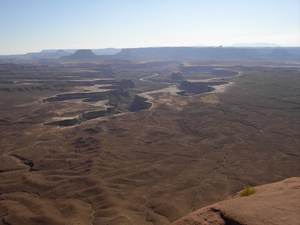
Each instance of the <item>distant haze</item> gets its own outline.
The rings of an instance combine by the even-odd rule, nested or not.
[[[300,5],[299,0],[290,0],[286,1],[278,0],[253,0],[249,1],[231,0],[226,1],[222,0],[209,1],[205,0],[142,0],[94,0],[84,1],[78,0],[66,1],[56,0],[46,1],[30,0],[22,1],[12,0],[8,1],[2,0],[0,4],[0,55],[18,54],[30,52],[38,52],[44,49],[82,49],[119,48],[130,48],[160,46],[231,46],[256,47],[293,46],[300,47]]]
[[[276,44],[266,43],[236,43],[238,44],[233,44],[232,47],[278,47],[280,46]]]

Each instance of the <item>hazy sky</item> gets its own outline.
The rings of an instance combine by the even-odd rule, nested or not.
[[[260,42],[277,44],[281,46],[300,46],[300,0],[0,0],[0,54],[12,54],[41,51],[43,49],[68,49],[117,47],[115,48],[158,46],[193,46],[197,45],[214,46],[227,46],[237,43],[255,43]]]

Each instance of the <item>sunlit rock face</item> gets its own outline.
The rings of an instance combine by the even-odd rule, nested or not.
[[[193,212],[171,224],[174,225],[190,225],[199,224],[222,225],[230,224],[237,225],[258,225],[271,224],[275,225],[288,224],[296,224],[300,221],[300,216],[298,212],[300,205],[299,197],[300,195],[300,177],[292,177],[279,182],[264,185],[255,187],[255,193],[251,195],[242,197],[237,193],[225,200],[207,207],[202,208]]]

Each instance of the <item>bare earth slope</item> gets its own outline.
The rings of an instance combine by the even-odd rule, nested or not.
[[[256,187],[256,193],[250,196],[242,197],[238,194],[236,194],[226,200],[198,210],[180,219],[171,225],[193,225],[197,224],[210,225],[224,225],[228,224],[241,225],[283,225],[281,224],[290,225],[298,224],[300,220],[300,213],[299,215],[300,203],[299,199],[300,193],[300,177],[294,177],[279,182]]]
[[[40,90],[17,92],[1,92],[0,112],[0,225],[76,224],[115,225],[167,225],[198,209],[223,200],[248,185],[255,186],[282,180],[286,178],[300,176],[299,149],[300,138],[299,127],[299,113],[300,105],[299,96],[300,80],[299,71],[284,71],[271,68],[260,68],[250,67],[243,70],[241,76],[228,80],[234,83],[223,93],[212,93],[190,96],[175,96],[168,93],[157,93],[152,95],[154,106],[147,110],[103,117],[70,127],[48,126],[43,125],[49,118],[59,115],[62,111],[72,107],[72,102],[44,102],[40,100],[54,95],[53,91]],[[228,215],[234,216],[235,211],[228,211]],[[249,199],[261,196],[259,192]],[[222,203],[217,210],[223,210],[222,205],[227,205]]]

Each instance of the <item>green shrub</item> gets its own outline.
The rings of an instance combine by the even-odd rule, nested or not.
[[[255,188],[247,186],[248,187],[246,187],[240,192],[240,196],[244,197],[242,196],[248,196],[254,194],[256,192]]]

